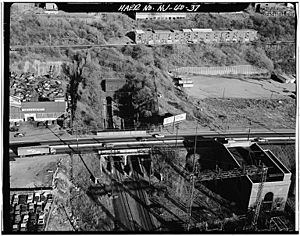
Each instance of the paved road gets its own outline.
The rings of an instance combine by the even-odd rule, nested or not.
[[[135,148],[149,148],[159,146],[170,147],[174,148],[175,146],[180,147],[184,147],[184,140],[189,140],[193,141],[195,138],[195,133],[182,134],[178,135],[170,134],[165,134],[165,137],[161,138],[156,138],[149,134],[144,136],[145,140],[141,141],[137,141],[137,137],[128,136],[122,137],[100,137],[86,138],[58,140],[42,140],[38,142],[22,141],[14,142],[10,144],[10,150],[9,154],[11,158],[17,156],[17,148],[23,146],[31,146],[48,145],[53,147],[57,153],[63,153],[74,152],[72,153],[98,152],[98,150],[109,150]],[[265,131],[257,130],[253,131],[250,133],[243,131],[234,131],[223,134],[220,134],[212,131],[197,133],[197,142],[205,141],[206,138],[216,138],[214,137],[234,139],[236,141],[255,141],[261,144],[278,144],[295,143],[295,130],[288,130],[283,130]],[[103,144],[110,145],[109,147]]]
[[[229,130],[222,133],[218,131],[209,131],[209,130],[194,132],[196,131],[184,130],[179,130],[177,136],[179,138],[196,136],[209,138],[216,137],[239,138],[244,138],[249,136],[250,138],[263,137],[295,137],[295,129],[276,129],[272,130],[260,129],[251,129],[249,134],[248,128],[243,130]],[[104,143],[124,141],[134,141],[141,136],[137,135],[125,135],[121,137],[116,133],[116,135],[107,137],[103,137],[94,135],[87,137],[83,137],[63,139],[42,140],[36,141],[32,141],[25,138],[17,141],[10,141],[10,147],[17,146],[23,146],[47,144],[48,145],[69,144],[77,144],[77,139],[79,144],[82,143]],[[164,140],[174,139],[176,136],[176,131],[173,133],[168,132],[167,130],[163,130]],[[146,135],[142,136],[143,137],[150,141],[158,140],[153,137],[153,133],[149,133]]]

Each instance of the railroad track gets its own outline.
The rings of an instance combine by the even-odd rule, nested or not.
[[[135,228],[133,224],[132,225],[133,219],[131,213],[130,206],[129,206],[127,198],[126,193],[124,193],[119,185],[113,182],[112,185],[112,189],[116,189],[115,194],[113,191],[112,194],[113,202],[116,213],[115,215],[122,224],[126,227],[125,231],[135,231]],[[121,177],[119,172],[118,171],[115,167],[113,167],[115,172],[114,177],[117,182],[121,181]]]
[[[154,229],[155,228],[154,225],[153,220],[149,213],[147,208],[145,208],[145,205],[148,205],[146,197],[145,192],[146,191],[141,188],[136,188],[138,189],[133,191],[138,198],[144,203],[144,205],[140,204],[138,204],[139,212],[141,217],[142,227],[143,227],[145,231],[150,231]],[[133,169],[133,173],[132,176],[134,181],[136,181],[138,187],[141,186],[139,182],[139,178],[138,174],[135,169],[138,169],[138,173],[139,171],[141,174],[142,171],[139,166],[137,158],[136,160],[132,162]]]
[[[275,129],[271,130],[263,129],[251,129],[249,133],[248,128],[243,130],[230,130],[221,133],[216,131],[209,130],[203,131],[198,131],[196,134],[195,131],[178,131],[178,135],[172,134],[165,134],[164,140],[168,140],[173,139],[177,137],[179,139],[198,136],[198,138],[203,137],[208,138],[212,138],[223,137],[244,140],[249,138],[251,140],[261,138],[269,139],[270,141],[275,140],[295,140],[296,129]],[[152,134],[147,132],[147,135],[129,135],[121,137],[117,133],[113,136],[105,136],[103,137],[99,136],[79,138],[58,139],[52,140],[47,140],[31,141],[27,140],[17,141],[13,141],[9,143],[9,147],[29,146],[40,145],[58,145],[87,144],[98,144],[104,142],[108,142],[135,141],[139,137],[145,138],[150,141],[158,140],[150,135]],[[146,143],[145,141],[140,143]]]
[[[84,138],[74,139],[76,138],[61,140],[43,140],[34,142],[30,141],[21,141],[11,142],[9,146],[9,157],[16,157],[18,147],[30,147],[34,146],[47,145],[54,148],[57,154],[70,153],[80,153],[97,152],[100,150],[110,150],[105,146],[109,144],[113,145],[112,150],[118,149],[139,148],[143,148],[155,146],[163,146],[167,145],[172,148],[177,145],[177,147],[184,147],[184,140],[194,140],[195,133],[180,132],[177,136],[173,134],[169,135],[165,135],[165,137],[161,139],[154,138],[150,134],[144,135],[141,137],[137,136],[115,137],[102,137],[96,136],[92,138]],[[213,131],[197,132],[197,142],[207,141],[207,139],[218,138],[227,139],[235,141],[254,141],[261,145],[270,145],[268,144],[281,145],[294,144],[296,139],[295,136],[295,130],[287,129],[282,129],[278,130],[269,131],[263,130],[252,130],[250,134],[248,131],[232,131],[225,133],[220,133]],[[144,138],[144,141],[137,141],[137,138]]]

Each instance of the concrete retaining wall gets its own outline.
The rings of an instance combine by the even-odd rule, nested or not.
[[[146,135],[146,131],[116,131],[112,132],[97,132],[97,136],[105,137],[120,136],[144,136]]]
[[[258,68],[251,65],[239,65],[237,66],[233,66],[213,67],[183,67],[174,69],[173,71],[180,74],[191,73],[189,74],[209,75],[216,75],[235,74],[246,74],[248,75],[253,74],[257,74],[268,73],[269,71],[265,69]]]

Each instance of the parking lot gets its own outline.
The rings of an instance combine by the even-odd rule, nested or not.
[[[53,200],[53,196],[51,191],[35,191],[37,192],[19,193],[13,193],[11,196],[10,215],[10,219],[12,232],[40,232],[44,230],[47,219],[49,215],[49,212],[52,206]]]

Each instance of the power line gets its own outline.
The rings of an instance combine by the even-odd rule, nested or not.
[[[171,45],[178,45],[174,43],[166,43],[146,44],[141,44],[131,43],[129,44],[84,44],[80,45],[76,44],[72,45],[64,44],[66,45],[14,45],[10,46],[10,51],[13,51],[28,48],[81,48],[100,47],[109,47],[128,46],[133,46],[142,45],[154,47],[156,46]],[[262,42],[262,45],[271,45],[290,44],[295,44],[295,42],[293,41],[282,41],[278,42]],[[197,45],[195,44],[190,44],[187,43],[183,44],[178,44],[181,45]],[[250,42],[247,44],[255,44],[258,42]],[[231,44],[236,44],[234,43],[228,43]]]

